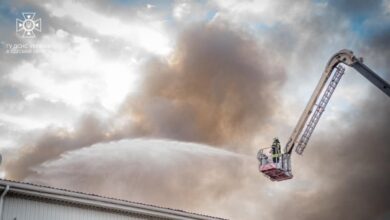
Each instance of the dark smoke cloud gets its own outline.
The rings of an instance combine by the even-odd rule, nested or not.
[[[132,114],[132,129],[145,136],[169,138],[178,140],[205,143],[215,145],[240,145],[250,143],[255,134],[259,133],[267,120],[272,114],[273,105],[277,102],[276,98],[278,88],[284,81],[284,71],[280,63],[275,60],[270,60],[272,52],[262,48],[251,39],[246,36],[228,29],[216,26],[198,26],[185,32],[179,41],[173,59],[168,61],[156,60],[148,64],[147,72],[138,94],[129,98],[123,109],[123,114]]]

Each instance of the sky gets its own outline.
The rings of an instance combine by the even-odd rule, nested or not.
[[[273,137],[279,137],[284,146],[330,57],[341,49],[350,49],[386,81],[390,81],[390,0],[366,0],[241,1],[223,0],[203,1],[129,1],[125,0],[103,1],[53,1],[0,0],[0,152],[3,158],[0,173],[2,178],[62,188],[232,219],[246,220],[269,219],[369,219],[382,220],[390,218],[390,162],[390,101],[388,97],[353,69],[348,66],[302,157],[294,153],[292,157],[293,179],[281,182],[271,182],[258,171],[257,150],[270,146]],[[24,30],[16,30],[17,19],[22,20],[24,12],[34,12],[34,20],[42,26],[33,30],[34,38],[23,37]]]

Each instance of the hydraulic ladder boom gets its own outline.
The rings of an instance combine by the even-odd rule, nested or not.
[[[285,147],[285,152],[290,155],[293,149],[297,144],[296,152],[301,155],[319,119],[342,75],[345,69],[337,64],[343,63],[354,68],[387,95],[390,97],[390,87],[388,83],[381,78],[365,65],[362,63],[362,59],[359,59],[353,55],[353,52],[348,50],[341,50],[330,59],[322,75],[320,80],[315,89],[295,128],[294,129]],[[334,75],[322,97],[320,102],[317,106],[317,108],[309,122],[299,142],[297,141],[311,114],[315,105],[327,82],[334,71]]]

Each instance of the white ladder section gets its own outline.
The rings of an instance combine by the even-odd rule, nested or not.
[[[307,125],[305,130],[299,141],[295,151],[300,155],[302,154],[315,128],[321,116],[333,93],[341,78],[344,73],[345,69],[340,65],[339,65],[335,68],[335,72],[332,79],[322,97],[318,105],[309,122]]]

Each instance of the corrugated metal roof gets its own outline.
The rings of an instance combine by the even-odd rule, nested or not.
[[[196,219],[214,220],[216,219],[221,220],[225,220],[223,218],[215,217],[207,215],[194,213],[181,210],[177,209],[168,208],[159,206],[113,198],[94,194],[75,191],[66,189],[62,189],[49,186],[40,185],[26,182],[15,181],[11,180],[0,179],[0,187],[5,188],[6,185],[9,185],[9,192],[13,192],[36,196],[41,197],[67,201],[78,203],[86,204],[87,203],[92,206],[101,207],[109,209],[120,209],[126,211],[122,207],[127,207],[129,212],[133,211],[137,213],[144,211],[143,213],[164,213],[170,215],[179,217],[181,216]],[[86,202],[90,200],[90,203]]]

